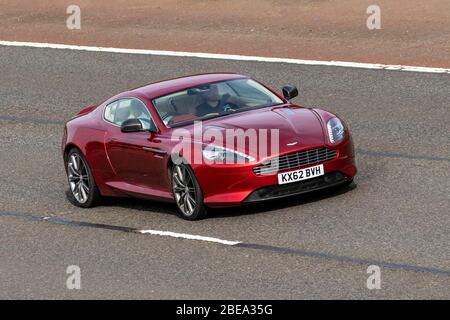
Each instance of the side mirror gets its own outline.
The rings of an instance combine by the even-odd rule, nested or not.
[[[294,86],[290,85],[286,85],[282,88],[283,96],[286,98],[284,99],[290,100],[298,96],[298,89]]]
[[[129,119],[125,121],[121,124],[121,131],[125,133],[131,132],[135,132],[144,131],[144,128],[142,123],[141,120],[135,118],[133,119]]]

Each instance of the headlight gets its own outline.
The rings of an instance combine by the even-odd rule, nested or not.
[[[252,162],[256,159],[252,157],[243,153],[226,148],[220,147],[213,145],[208,145],[203,147],[203,155],[205,159],[212,162],[232,164],[235,163],[243,163]]]
[[[345,129],[341,122],[338,118],[334,117],[327,122],[327,128],[329,139],[332,144],[335,144],[343,140],[345,136]]]

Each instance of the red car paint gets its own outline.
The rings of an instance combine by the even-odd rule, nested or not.
[[[82,152],[90,168],[102,196],[129,196],[151,198],[166,201],[174,201],[168,170],[170,165],[171,153],[176,143],[171,140],[171,133],[175,129],[166,127],[161,120],[151,102],[154,98],[196,86],[226,80],[248,78],[242,75],[227,73],[218,73],[191,76],[158,82],[118,94],[99,105],[86,108],[66,124],[63,139],[63,151],[65,159],[70,148],[75,147]],[[336,145],[329,143],[326,127],[327,121],[335,115],[319,109],[308,109],[291,103],[273,90],[265,86],[286,104],[241,112],[203,121],[203,126],[219,126],[223,128],[264,129],[277,128],[280,133],[280,144],[279,155],[326,146],[337,151],[336,158],[323,163],[325,172],[339,172],[350,178],[356,175],[357,170],[355,165],[353,145],[348,130],[344,139]],[[205,204],[214,207],[240,204],[254,191],[260,188],[277,185],[277,174],[257,176],[252,169],[264,160],[254,155],[256,162],[241,164],[191,164],[203,194]],[[146,105],[157,127],[157,133],[144,132],[123,133],[119,127],[105,121],[103,115],[105,106],[122,97],[136,97]],[[187,125],[183,127],[192,132],[194,125]],[[287,145],[296,140],[296,145]],[[240,150],[249,153],[250,150]]]

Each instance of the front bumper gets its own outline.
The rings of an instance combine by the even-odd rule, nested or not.
[[[322,176],[315,178],[294,183],[264,187],[254,191],[243,201],[246,203],[251,203],[282,198],[319,190],[349,183],[353,179],[339,172],[331,172]]]
[[[357,169],[356,169],[352,143],[349,138],[336,148],[337,154],[336,158],[323,162],[325,175],[320,177],[284,185],[278,185],[277,174],[263,175],[257,175],[253,172],[253,168],[259,164],[225,165],[202,165],[192,166],[203,194],[205,204],[211,207],[223,207],[237,205],[244,203],[254,202],[274,199],[294,195],[335,186],[348,182],[356,175]]]

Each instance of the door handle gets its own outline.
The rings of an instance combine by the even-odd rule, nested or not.
[[[167,152],[162,150],[152,148],[148,147],[143,147],[143,150],[152,152],[160,155],[164,155],[168,153]]]

